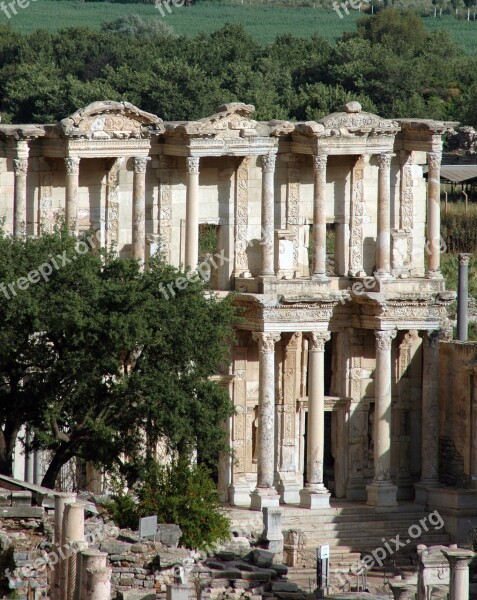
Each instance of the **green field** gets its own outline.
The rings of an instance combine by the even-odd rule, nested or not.
[[[138,14],[143,17],[152,17],[161,18],[173,27],[177,33],[189,36],[202,32],[212,32],[228,22],[240,23],[263,44],[271,43],[278,34],[290,33],[298,37],[308,37],[317,33],[329,41],[334,41],[345,31],[354,29],[356,19],[362,14],[357,11],[351,11],[350,15],[341,20],[333,10],[299,7],[251,5],[245,0],[243,5],[224,2],[200,2],[190,7],[182,8],[171,7],[171,13],[161,17],[157,9],[151,5],[135,4],[119,4],[103,2],[61,2],[54,0],[32,0],[30,6],[22,10],[18,8],[18,14],[9,19],[1,11],[0,24],[9,23],[14,29],[24,32],[30,32],[41,27],[51,31],[65,27],[80,26],[98,29],[103,21],[112,20],[126,14]],[[468,53],[477,54],[477,22],[457,20],[452,16],[446,16],[441,19],[427,18],[425,22],[429,30],[441,28],[449,31],[455,41]]]

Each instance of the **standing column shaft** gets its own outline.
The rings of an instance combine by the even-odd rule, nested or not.
[[[314,245],[313,254],[313,276],[320,278],[326,278],[326,180],[327,158],[327,154],[313,155],[314,183],[313,222],[313,241]]]
[[[73,542],[84,542],[84,505],[75,502],[66,504],[64,510],[63,517],[61,547],[71,546]],[[71,562],[76,560],[76,553],[62,560],[59,564],[60,568],[60,581],[59,600],[72,600],[72,593],[76,579],[76,570],[72,567]],[[74,583],[69,576],[74,574],[75,578]]]
[[[442,552],[446,557],[450,565],[450,575],[449,600],[469,600],[469,563],[475,555],[473,551],[462,549],[443,549]]]
[[[440,276],[440,182],[441,152],[430,152],[427,154],[428,168],[427,210],[427,225],[426,230],[427,238],[426,242],[427,258],[427,275],[431,277]]]
[[[65,214],[66,222],[70,230],[76,235],[78,234],[78,199],[79,173],[80,159],[77,157],[65,157],[66,173],[66,179],[65,192],[66,196],[65,201]]]
[[[386,276],[390,274],[391,267],[390,258],[391,254],[390,249],[390,171],[392,155],[388,153],[379,154],[378,193],[377,237],[376,252],[376,259],[377,275]]]
[[[56,493],[55,496],[55,505],[54,516],[55,520],[54,525],[54,542],[57,547],[61,545],[62,541],[63,518],[66,504],[71,503],[76,501],[76,494]],[[51,595],[54,600],[61,600],[60,593],[60,583],[62,568],[62,560],[59,554],[59,559],[57,564],[54,568],[51,587]]]
[[[261,275],[269,277],[275,275],[274,266],[274,178],[276,158],[276,154],[269,154],[261,157],[262,169],[262,192],[261,217],[262,239],[261,243],[262,255]]]
[[[132,257],[144,263],[145,261],[145,203],[146,171],[149,157],[135,157],[133,160],[134,169],[133,190],[133,211],[132,220],[133,224],[132,239]]]
[[[324,445],[324,411],[325,407],[324,384],[324,362],[325,342],[330,339],[330,334],[326,332],[312,332],[310,336],[309,357],[308,412],[307,447],[307,487],[323,487]]]
[[[439,331],[429,331],[426,338],[423,342],[423,369],[422,418],[422,439],[421,462],[421,483],[425,485],[438,485],[438,430],[439,426],[438,397],[439,365]]]
[[[467,341],[468,337],[468,281],[469,263],[472,256],[471,254],[461,254],[458,255],[458,286],[457,309],[457,336],[459,341]]]
[[[275,463],[275,344],[280,338],[280,334],[256,332],[252,335],[259,345],[259,406],[258,429],[259,440],[258,445],[257,488],[273,488]]]
[[[396,331],[375,331],[376,341],[375,399],[374,424],[375,428],[374,443],[374,479],[378,481],[390,481],[391,453],[391,412],[392,390],[392,364],[391,355],[392,341],[396,336]]]
[[[185,267],[194,270],[198,264],[199,240],[199,165],[200,161],[199,157],[186,157],[187,182],[186,203],[186,229],[185,258]]]
[[[17,142],[16,148],[17,158],[13,159],[15,177],[14,192],[14,216],[13,231],[15,237],[24,237],[26,233],[26,218],[27,190],[27,177],[29,149],[28,142],[24,140]]]

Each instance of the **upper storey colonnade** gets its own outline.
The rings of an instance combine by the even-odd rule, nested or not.
[[[239,103],[224,105],[211,117],[189,122],[166,122],[125,102],[96,102],[54,125],[0,125],[0,197],[0,210],[7,215],[7,227],[17,236],[40,233],[42,206],[55,191],[52,184],[45,194],[41,178],[44,171],[64,172],[62,213],[75,234],[81,222],[79,196],[81,166],[89,159],[103,160],[106,167],[106,191],[99,201],[100,218],[91,219],[90,225],[105,229],[101,239],[104,244],[114,241],[114,214],[120,210],[120,186],[117,175],[127,164],[131,173],[130,255],[146,261],[148,239],[157,240],[169,260],[195,269],[199,259],[199,225],[204,222],[200,173],[204,161],[214,158],[234,161],[235,189],[228,192],[230,209],[217,220],[228,228],[230,268],[229,279],[240,278],[247,283],[245,292],[267,291],[267,281],[282,276],[281,262],[288,260],[286,280],[307,275],[318,284],[329,281],[326,247],[327,224],[336,223],[334,277],[361,277],[372,274],[383,281],[393,275],[404,277],[416,275],[412,255],[420,243],[424,276],[439,279],[441,136],[456,124],[424,120],[388,120],[362,111],[357,101],[347,104],[342,111],[315,122],[292,123],[284,121],[256,122],[251,117],[255,107]],[[182,251],[174,256],[174,229],[171,169],[173,163],[185,182],[185,218],[181,220]],[[306,227],[311,224],[311,271],[297,269],[299,237],[307,244]],[[251,270],[248,253],[251,225],[260,228],[258,264]],[[299,188],[300,170],[312,170],[311,202],[301,201]],[[148,193],[146,173],[157,171],[157,192]],[[257,195],[260,206],[258,223],[253,223],[250,204]],[[278,246],[282,237],[288,244],[292,257],[280,257]],[[247,173],[252,168],[261,169],[260,189]],[[372,271],[364,263],[373,237]],[[423,186],[428,185],[423,207],[416,200]],[[426,185],[418,169],[425,164],[429,167]],[[38,224],[37,231],[27,225],[32,221]]]

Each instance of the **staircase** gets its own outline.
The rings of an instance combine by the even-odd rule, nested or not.
[[[330,510],[310,510],[294,506],[283,506],[282,527],[285,539],[285,559],[288,549],[287,531],[292,530],[298,531],[298,550],[295,554],[295,562],[289,573],[290,579],[306,590],[316,582],[316,547],[325,544],[330,545],[330,575],[332,579],[345,581],[351,573],[351,587],[359,581],[356,574],[362,556],[373,553],[380,560],[375,562],[378,571],[390,573],[395,566],[408,568],[415,562],[417,545],[449,544],[451,540],[444,527],[437,528],[441,521],[435,518],[430,522],[428,513],[411,504],[401,504],[396,512],[388,513],[375,513],[373,508],[360,504],[334,501]],[[240,534],[254,535],[258,538],[262,530],[261,514],[253,511],[235,508],[229,508],[228,512],[232,520],[232,530]]]

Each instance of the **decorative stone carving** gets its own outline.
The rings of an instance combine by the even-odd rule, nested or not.
[[[458,256],[458,260],[459,266],[468,266],[473,255],[464,253],[459,253]]]
[[[328,158],[327,154],[319,154],[317,155],[313,155],[313,166],[314,170],[326,171]]]
[[[221,105],[217,113],[209,117],[183,124],[168,126],[166,133],[196,137],[221,135],[221,137],[227,137],[227,134],[231,135],[236,132],[243,136],[251,136],[256,135],[256,121],[249,118],[249,115],[255,111],[255,106],[242,103],[237,102]]]
[[[274,173],[275,169],[276,159],[276,154],[271,153],[266,155],[261,156],[261,161],[262,169],[264,173]]]
[[[186,158],[186,172],[192,174],[199,174],[199,170],[200,158],[198,157],[192,157],[192,156]]]
[[[136,173],[140,174],[144,174],[146,173],[147,165],[151,158],[147,157],[134,157],[133,161],[134,171]]]
[[[236,193],[235,216],[235,273],[237,276],[241,274],[249,275],[247,250],[248,244],[248,218],[249,214],[248,197],[249,193],[248,186],[250,158],[246,157],[238,159],[238,164],[236,172]]]
[[[40,214],[39,235],[43,232],[50,233],[53,229],[52,200],[52,177],[51,173],[40,173],[40,197],[39,204]]]
[[[287,204],[287,229],[293,234],[293,259],[294,269],[297,270],[299,263],[299,236],[300,214],[300,174],[299,163],[297,159],[289,162],[288,171]]]
[[[392,158],[394,155],[390,153],[382,153],[378,155],[378,159],[379,167],[382,169],[389,169],[391,165]]]
[[[375,332],[376,341],[376,345],[377,349],[382,350],[389,350],[392,344],[392,340],[395,339],[397,331],[393,330],[385,331],[376,330]]]
[[[119,174],[122,162],[122,159],[117,159],[112,162],[107,174],[107,186],[106,209],[106,242],[108,246],[117,246],[119,238],[119,212],[120,208],[119,201]]]
[[[437,169],[441,168],[442,156],[441,152],[430,152],[428,153],[427,154],[427,159],[429,168]]]
[[[364,239],[363,232],[363,223],[365,212],[364,189],[364,170],[367,160],[367,156],[360,156],[356,162],[352,174],[351,215],[350,240],[350,276],[356,276],[362,272],[364,275],[363,258],[363,243]]]
[[[315,351],[324,352],[325,348],[325,343],[330,340],[331,336],[330,332],[314,331],[309,334],[309,338],[310,342],[309,351]]]
[[[17,159],[13,159],[14,171],[15,175],[27,175],[28,167],[28,159],[20,158],[15,158]]]
[[[65,160],[66,171],[67,175],[78,175],[79,173],[80,159],[77,157],[66,157]]]
[[[103,101],[105,102],[95,102],[77,111],[69,117],[60,121],[63,132],[67,137],[95,139],[100,140],[138,138],[150,137],[151,133],[160,133],[164,131],[163,120],[152,114],[144,112],[128,102]]]
[[[400,128],[397,122],[385,119],[370,113],[362,112],[361,107],[357,101],[346,105],[343,112],[335,113],[320,119],[319,123],[323,125],[326,129],[331,130],[332,135],[348,135],[361,132],[387,133],[394,134],[398,132]]]
[[[160,184],[159,185],[159,223],[160,249],[165,261],[171,260],[172,224],[172,176],[171,171],[174,166],[175,159],[162,154],[159,158],[159,169],[158,171]]]
[[[254,340],[258,341],[258,346],[259,352],[266,353],[270,353],[275,351],[275,343],[279,341],[280,337],[281,337],[279,333],[271,333],[257,332],[253,332],[252,336]]]

